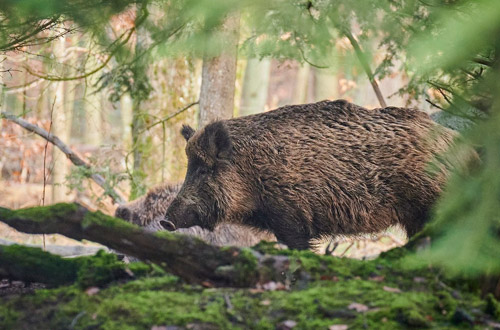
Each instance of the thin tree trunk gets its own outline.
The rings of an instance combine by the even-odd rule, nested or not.
[[[271,61],[268,59],[264,59],[260,60],[255,58],[252,58],[247,61],[243,83],[240,110],[240,116],[243,116],[258,113],[264,111],[267,99],[270,74],[270,69]]]
[[[226,41],[224,48],[224,52],[218,56],[210,58],[205,56],[202,69],[202,81],[199,101],[200,103],[199,128],[217,119],[227,119],[233,117],[235,84],[236,76],[237,46],[239,34],[239,23],[240,19],[239,15],[232,15],[226,19],[223,25],[222,30],[225,36],[223,37]]]
[[[84,99],[85,126],[85,143],[89,145],[95,146],[99,146],[102,141],[101,123],[102,124],[100,97],[96,94],[94,89],[92,85],[95,83],[94,79],[91,79],[86,87],[86,91]]]
[[[4,105],[5,101],[4,86],[4,75],[5,73],[3,72],[4,64],[4,60],[7,58],[4,56],[0,56],[0,112],[4,111],[5,107]],[[0,119],[0,130],[2,127],[2,122]],[[0,179],[1,177],[1,170],[0,172]]]
[[[338,78],[335,72],[332,72],[332,70],[324,69],[314,69],[314,78],[315,84],[314,95],[315,101],[328,100],[334,100],[339,97],[338,88]]]
[[[52,99],[53,104],[52,119],[52,134],[59,136],[63,141],[68,141],[69,139],[71,123],[71,116],[69,107],[66,107],[64,95],[65,83],[62,81],[52,83],[53,93]],[[66,155],[57,148],[53,148],[52,159],[52,202],[55,203],[64,201],[69,191],[65,185],[66,176],[69,176],[69,164],[67,160]],[[62,37],[57,40],[55,39],[53,53],[56,59],[63,57],[66,39]]]
[[[299,69],[297,75],[295,90],[293,101],[294,104],[301,104],[306,103],[307,99],[308,85],[309,80],[310,66],[308,63],[304,63]]]

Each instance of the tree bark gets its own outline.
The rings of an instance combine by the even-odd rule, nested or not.
[[[240,116],[250,115],[264,111],[267,99],[270,74],[270,67],[271,63],[270,59],[262,59],[250,58],[247,62],[243,83],[240,110]]]
[[[202,79],[199,102],[200,109],[198,125],[202,127],[211,122],[218,119],[228,119],[233,117],[236,73],[237,47],[239,34],[239,15],[233,15],[228,17],[221,28],[224,33],[225,44],[223,52],[219,56],[213,57],[205,57],[203,61],[202,74]]]
[[[285,281],[285,273],[290,275],[290,259],[285,256],[263,256],[257,253],[253,253],[249,250],[235,247],[227,247],[221,248],[209,245],[195,237],[165,232],[157,233],[148,232],[137,226],[103,214],[99,212],[91,212],[77,204],[56,204],[51,206],[31,208],[14,211],[0,208],[0,221],[24,233],[40,234],[58,233],[70,238],[80,240],[84,239],[100,243],[125,254],[156,263],[167,271],[178,276],[191,283],[197,283],[207,286],[230,286],[243,287],[271,281]],[[302,273],[298,267],[293,269],[295,278],[299,278]]]
[[[293,100],[293,104],[303,104],[307,102],[308,86],[309,80],[310,66],[308,63],[304,63],[303,65],[299,67],[296,80],[295,89]]]

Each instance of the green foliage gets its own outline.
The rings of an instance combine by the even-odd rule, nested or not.
[[[500,90],[497,76],[499,72],[498,51],[500,47],[500,41],[491,33],[500,29],[500,7],[498,1],[482,0],[484,1],[462,1],[446,10],[442,9],[437,21],[441,27],[438,36],[421,36],[417,38],[413,47],[416,51],[417,59],[422,60],[421,69],[426,71],[433,70],[462,70],[464,61],[470,61],[478,57],[487,50],[497,50],[492,53],[491,66],[487,74],[478,79],[472,89],[484,104],[490,104],[487,108],[488,118],[479,121],[477,125],[464,135],[467,144],[480,147],[482,164],[477,168],[471,169],[470,175],[455,173],[449,181],[441,199],[435,208],[435,223],[433,227],[434,236],[431,249],[417,255],[416,259],[422,262],[442,265],[451,272],[471,275],[500,273],[500,260],[497,255],[500,248],[500,177],[498,173],[500,166],[500,99],[496,96]],[[438,45],[436,40],[445,40],[447,42]],[[467,89],[467,84],[462,87]]]
[[[86,190],[86,188],[90,188],[91,183],[88,179],[97,174],[106,179],[103,187],[104,191],[97,198],[97,203],[107,196],[117,197],[114,191],[122,181],[127,180],[127,174],[118,172],[115,169],[112,165],[110,160],[105,160],[103,164],[98,164],[96,158],[89,158],[91,166],[92,167],[88,168],[81,166],[73,166],[70,173],[66,178],[66,183],[69,189],[70,189],[82,192]]]

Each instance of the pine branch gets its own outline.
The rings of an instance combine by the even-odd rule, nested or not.
[[[359,44],[355,38],[349,30],[345,29],[344,28],[343,32],[350,42],[353,47],[357,57],[361,64],[364,70],[367,75],[370,82],[380,104],[382,108],[388,107],[386,103],[377,82],[371,69],[367,59]]]

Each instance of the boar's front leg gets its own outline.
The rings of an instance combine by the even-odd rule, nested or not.
[[[309,236],[299,232],[292,230],[289,228],[278,228],[280,229],[273,231],[278,241],[279,242],[287,245],[289,249],[305,250],[310,248],[310,240]]]

